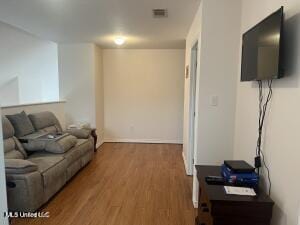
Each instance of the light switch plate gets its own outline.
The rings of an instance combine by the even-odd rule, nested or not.
[[[215,96],[211,96],[210,99],[210,105],[212,106],[216,106],[214,107],[218,106],[219,102],[219,100],[218,96],[214,95]]]

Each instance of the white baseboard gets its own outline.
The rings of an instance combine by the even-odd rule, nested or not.
[[[96,145],[97,150],[103,143],[104,145],[104,142],[103,141],[99,141]]]
[[[198,208],[198,201],[193,201],[193,204],[194,208]]]
[[[187,161],[183,151],[182,152],[182,156],[185,168],[186,173],[188,176],[193,175],[189,173],[189,171]]]
[[[184,154],[184,152],[182,152],[182,155],[184,163],[186,173],[188,176],[192,176],[193,174],[193,172],[189,170],[187,160]]]
[[[103,142],[122,143],[122,142],[127,143],[151,143],[156,144],[154,143],[161,144],[182,144],[184,143],[180,140],[169,140],[151,139],[115,139],[105,138],[103,141]]]

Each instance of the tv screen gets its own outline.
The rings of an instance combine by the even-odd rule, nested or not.
[[[283,77],[282,46],[283,13],[283,7],[265,19],[257,25],[248,31],[243,35],[242,56],[242,62],[241,81],[249,81],[266,80],[277,79]]]

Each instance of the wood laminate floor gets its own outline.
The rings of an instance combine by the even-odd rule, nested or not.
[[[73,178],[41,211],[50,211],[50,218],[34,219],[15,219],[12,224],[17,225],[33,225],[37,224],[62,225],[194,225],[195,211],[192,204],[192,178],[185,175],[182,157],[182,145],[156,144],[146,144],[104,143],[96,154],[94,160]]]

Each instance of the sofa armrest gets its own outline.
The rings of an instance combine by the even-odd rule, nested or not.
[[[17,159],[5,159],[5,167],[7,187],[7,191],[8,207],[10,211],[33,212],[37,210],[43,203],[44,198],[43,191],[43,183],[42,176],[38,170],[37,165],[27,160]]]
[[[25,174],[34,172],[38,170],[38,166],[35,164],[27,160],[19,159],[5,159],[5,170],[6,174]]]
[[[79,139],[88,139],[90,136],[92,131],[91,129],[81,128],[82,129],[75,128],[71,128],[73,129],[68,129],[67,128],[66,133],[68,133],[74,136]]]
[[[44,202],[44,194],[43,181],[41,173],[37,171],[24,174],[6,174],[7,188],[7,192],[8,208],[10,211],[27,212],[33,212],[37,210]]]

